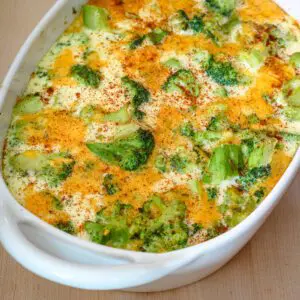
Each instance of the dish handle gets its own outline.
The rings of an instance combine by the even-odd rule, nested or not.
[[[75,287],[84,289],[99,290],[126,289],[126,288],[135,287],[149,283],[159,279],[192,262],[200,254],[190,250],[190,255],[186,255],[182,256],[180,251],[174,251],[167,259],[164,254],[160,255],[156,255],[152,261],[146,263],[130,262],[119,265],[101,265],[83,264],[64,260],[41,249],[28,239],[21,229],[22,221],[16,219],[14,216],[6,214],[0,221],[0,240],[4,248],[22,265],[36,274],[52,281]],[[27,220],[24,222],[31,222]]]

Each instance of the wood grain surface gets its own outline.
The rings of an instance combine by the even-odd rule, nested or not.
[[[300,173],[298,175],[279,205],[264,225],[255,236],[247,245],[230,263],[214,274],[200,282],[175,290],[162,293],[149,293],[145,294],[118,292],[98,292],[84,291],[62,286],[37,277],[20,266],[0,247],[0,300],[66,300],[70,299],[75,300],[132,300],[168,300],[186,299],[184,300],[220,299],[225,300],[230,299],[245,300],[252,299],[293,300],[300,299]],[[55,1],[51,0],[0,0],[0,81],[2,80],[19,48],[39,20]]]

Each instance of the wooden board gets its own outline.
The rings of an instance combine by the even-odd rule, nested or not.
[[[246,247],[227,265],[211,276],[199,282],[183,288],[162,293],[142,294],[119,292],[93,292],[79,290],[58,285],[38,277],[25,270],[19,265],[0,247],[0,300],[69,300],[105,300],[172,300],[183,299],[187,300],[218,299],[226,300],[230,299],[245,300],[252,299],[293,300],[300,299],[300,173],[298,176],[278,206],[265,224]],[[0,0],[0,81],[2,80],[19,48],[38,21],[55,1],[51,0]]]

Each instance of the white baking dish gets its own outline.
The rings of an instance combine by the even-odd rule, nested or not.
[[[174,288],[194,282],[210,274],[218,269],[231,259],[249,240],[263,223],[276,205],[294,177],[300,165],[300,151],[299,149],[291,164],[274,189],[253,213],[235,228],[209,241],[192,247],[163,254],[142,253],[112,248],[91,243],[69,235],[45,223],[22,207],[13,197],[8,190],[1,176],[0,179],[0,237],[2,245],[18,262],[31,271],[47,279],[63,284],[79,288],[100,290],[115,289],[127,289],[137,291],[156,291]],[[72,8],[79,9],[85,0],[62,0],[57,2],[37,26],[25,43],[18,54],[7,75],[0,91],[0,107],[1,111],[0,140],[2,149],[4,137],[9,124],[11,111],[17,96],[21,93],[37,63],[57,38],[70,23],[74,17]],[[278,2],[291,14],[300,20],[300,4],[298,0],[279,0]]]

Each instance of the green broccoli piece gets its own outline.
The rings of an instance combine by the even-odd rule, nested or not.
[[[207,192],[208,198],[209,201],[214,200],[217,198],[218,192],[217,188],[213,187],[209,187],[211,188],[207,188]]]
[[[214,92],[214,94],[216,97],[227,98],[229,95],[228,91],[223,86],[219,86]]]
[[[208,8],[222,15],[227,16],[228,16],[235,10],[236,6],[236,0],[205,0],[205,2]]]
[[[208,143],[217,141],[221,139],[223,135],[222,132],[218,132],[206,130],[204,131],[199,131],[195,132],[195,134],[193,138],[193,142],[198,146],[200,146],[200,147],[205,145]]]
[[[147,36],[154,45],[156,45],[161,44],[164,39],[168,34],[168,32],[160,28],[156,28],[150,32]]]
[[[143,46],[142,45],[146,39],[150,40],[150,41],[153,45],[157,45],[162,43],[163,39],[168,35],[168,32],[160,28],[156,28],[149,33],[141,36],[139,35],[135,37],[133,41],[131,41],[129,45],[129,49],[134,50],[141,46]]]
[[[124,86],[130,94],[132,98],[132,105],[134,110],[133,114],[136,119],[140,120],[143,118],[144,114],[139,108],[143,103],[146,103],[150,101],[150,94],[148,90],[144,88],[141,84],[136,82],[132,80],[128,77],[127,76],[122,78],[122,82]]]
[[[300,52],[295,52],[297,53],[293,53],[290,58],[289,62],[296,68],[300,68]]]
[[[186,11],[180,10],[177,13],[171,17],[170,22],[171,25],[174,31],[182,31],[191,30],[195,33],[198,33],[203,32],[204,28],[204,24],[202,16],[195,16],[191,19],[189,19],[189,18],[185,12]]]
[[[128,109],[127,105],[125,105],[119,110],[118,111],[107,114],[106,113],[103,117],[103,120],[107,122],[107,121],[121,123],[123,124],[128,122],[129,121],[131,117],[128,111]]]
[[[26,133],[27,126],[31,123],[30,122],[23,120],[18,120],[12,124],[10,129],[9,132],[8,137],[7,139],[10,146],[13,147],[25,141],[27,136]]]
[[[240,61],[244,63],[252,69],[258,69],[263,63],[266,57],[266,53],[265,53],[261,50],[255,49],[250,50],[252,51],[246,52],[241,52],[239,56]]]
[[[208,68],[210,62],[211,56],[208,51],[199,51],[195,53],[194,57],[194,61],[200,64],[203,68],[207,69],[207,66]]]
[[[274,139],[270,139],[265,142],[260,144],[258,142],[255,146],[255,147],[251,153],[250,153],[248,161],[248,165],[249,169],[250,169],[257,167],[269,165],[272,159],[272,156],[274,152],[277,141]]]
[[[212,55],[209,61],[207,69],[206,70],[207,75],[213,79],[216,82],[221,85],[226,86],[234,86],[239,84],[239,75],[230,62],[224,62],[216,61]]]
[[[162,89],[168,93],[171,93],[175,91],[183,92],[189,96],[193,96],[195,97],[199,96],[200,90],[200,88],[194,76],[190,70],[182,69],[180,69],[175,73],[170,76],[169,77],[162,87]]]
[[[69,234],[74,235],[75,233],[75,229],[73,223],[70,221],[66,222],[59,222],[53,225],[60,230],[61,230]]]
[[[192,230],[190,234],[190,236],[193,236],[194,235],[198,232],[203,229],[203,226],[200,224],[194,223],[192,226]]]
[[[158,155],[156,158],[155,162],[155,166],[160,172],[165,173],[168,169],[167,163],[168,163],[167,159],[166,157],[162,155]]]
[[[108,20],[108,13],[106,9],[92,5],[84,5],[83,8],[83,22],[86,27],[93,30],[99,30],[106,31],[109,29]]]
[[[254,113],[255,114],[251,114],[247,116],[247,117],[249,124],[256,124],[260,122],[260,120],[256,114]]]
[[[212,117],[207,127],[207,130],[212,131],[223,131],[223,132],[229,128],[230,128],[230,125],[226,116],[222,114],[218,114],[220,115],[214,116]]]
[[[218,184],[225,180],[238,176],[244,166],[243,157],[240,145],[225,144],[215,148],[209,162],[208,167],[208,174],[203,178],[206,183]]]
[[[97,214],[95,222],[86,222],[84,226],[92,241],[101,244],[119,248],[132,249],[140,251],[159,252],[170,251],[187,246],[188,232],[187,224],[184,224],[186,208],[184,203],[177,200],[166,203],[157,197],[153,197],[144,203],[143,207],[137,211],[130,205],[121,203],[119,200],[110,208],[103,208]]]
[[[134,212],[132,206],[127,204],[124,204],[119,201],[117,201],[113,206],[111,210],[107,208],[101,209],[97,214],[96,218],[96,222],[86,222],[84,226],[92,241],[101,244],[119,248],[127,248],[130,243],[130,227],[133,221]]]
[[[195,33],[200,33],[204,31],[205,26],[203,20],[204,19],[200,16],[194,16],[190,21],[189,19],[188,25],[191,30]]]
[[[41,100],[41,97],[37,95],[30,95],[26,96],[16,103],[15,107],[14,105],[13,113],[17,115],[29,114],[33,114],[38,112],[42,110],[44,108],[44,104]]]
[[[114,180],[114,176],[111,174],[107,174],[104,176],[103,185],[103,186],[106,192],[106,194],[110,195],[114,195],[115,194],[119,191],[119,187],[118,186],[115,182]]]
[[[131,134],[126,137],[118,139],[111,143],[103,143],[87,144],[88,149],[95,154],[100,157],[100,159],[109,164],[116,165],[125,170],[132,171],[137,169],[146,163],[153,150],[155,142],[154,143],[154,138],[151,132],[141,129]]]
[[[95,71],[89,67],[85,65],[82,65],[78,64],[71,67],[71,75],[77,80],[81,83],[87,86],[93,87],[94,88],[98,88],[100,84],[100,76],[99,72]]]
[[[189,122],[187,122],[181,126],[180,129],[180,133],[181,135],[186,137],[193,138],[195,135],[195,131],[191,123]]]
[[[177,70],[181,68],[182,66],[179,60],[175,58],[171,58],[167,60],[168,61],[163,62],[163,65],[170,69],[175,70]]]
[[[239,183],[242,189],[247,190],[253,186],[258,180],[270,176],[271,172],[271,166],[268,164],[269,165],[257,167],[249,170],[246,174],[238,179],[238,183]]]
[[[10,162],[11,166],[18,172],[25,174],[29,171],[34,171],[37,176],[45,180],[52,188],[57,186],[68,177],[71,175],[75,162],[73,158],[69,154],[65,153],[59,153],[47,154],[37,151],[25,151],[25,152],[17,154],[10,158]]]
[[[298,107],[300,107],[300,77],[298,76],[287,82],[283,85],[282,92],[283,96],[286,100],[289,106]]]
[[[181,155],[177,154],[176,154],[170,157],[170,166],[173,171],[180,173],[184,173],[186,170],[188,166],[189,162],[189,160],[185,157]]]
[[[189,29],[189,19],[187,15],[184,10],[180,10],[170,18],[170,23],[172,27],[175,31],[184,31],[188,29]]]
[[[116,126],[116,129],[114,135],[114,139],[119,139],[125,137],[126,137],[131,134],[136,132],[141,128],[135,123],[128,123],[130,124],[125,124]]]
[[[284,113],[286,117],[287,118],[292,121],[300,121],[300,108],[298,107],[286,107],[283,112],[284,112]]]
[[[67,161],[62,163],[58,165],[53,166],[49,164],[48,164],[43,168],[41,172],[41,176],[47,181],[49,185],[53,187],[57,187],[60,183],[64,181],[69,177],[71,176],[75,162],[74,160],[67,156],[63,158],[67,158]],[[53,161],[55,160],[54,156],[52,157]],[[59,156],[56,157],[59,158]]]
[[[89,234],[90,240],[94,242],[95,243],[102,244],[102,242],[104,234],[105,227],[101,224],[95,222],[87,221],[86,223],[85,221],[84,227],[85,231]]]
[[[49,193],[49,195],[52,199],[52,203],[53,207],[57,210],[63,210],[63,206],[64,207],[61,201],[61,200],[54,196]]]
[[[254,192],[254,196],[258,199],[257,200],[258,203],[262,201],[265,195],[265,190],[264,188],[260,188]]]
[[[146,202],[141,210],[145,225],[142,231],[139,232],[139,236],[143,237],[144,242],[143,249],[149,252],[161,252],[170,251],[185,247],[187,245],[188,235],[188,228],[184,221],[185,221],[186,207],[184,203],[178,200],[174,200],[167,204],[157,197],[154,197]]]
[[[147,36],[145,35],[139,36],[139,35],[137,36],[131,41],[129,45],[129,49],[134,50],[141,46],[145,40]]]

